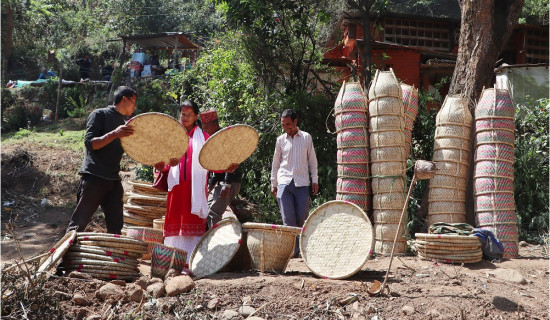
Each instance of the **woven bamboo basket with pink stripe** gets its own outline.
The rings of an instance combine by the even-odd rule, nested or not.
[[[143,227],[127,227],[127,236],[131,238],[142,240],[148,244],[146,253],[144,253],[142,259],[148,260],[151,259],[152,251],[154,247],[154,244],[159,243],[163,243],[164,240],[163,231],[158,229]]]
[[[483,91],[476,109],[476,146],[474,156],[474,206],[477,226],[492,231],[505,247],[504,258],[516,257],[518,253],[518,230],[513,182],[514,176],[514,121],[515,111],[512,100],[507,90],[487,89]]]
[[[378,70],[371,84],[369,92],[369,124],[371,155],[371,167],[372,183],[377,186],[377,192],[373,194],[373,215],[375,223],[375,251],[380,254],[389,254],[392,250],[393,241],[398,230],[401,235],[405,233],[405,222],[395,221],[395,216],[384,214],[388,211],[401,211],[405,203],[403,183],[393,189],[393,183],[397,180],[405,181],[406,163],[408,156],[408,149],[405,137],[405,114],[402,88],[399,84],[393,70],[387,71]],[[397,253],[403,253],[406,247],[405,240],[402,236],[398,236],[395,251]]]
[[[428,225],[438,222],[465,222],[465,209],[467,180],[470,162],[472,142],[470,136],[470,129],[472,125],[472,119],[466,99],[459,96],[452,96],[448,95],[436,117],[436,129],[434,141],[434,150],[433,161],[436,165],[437,170],[430,183],[430,188],[428,198]]]
[[[357,147],[361,147],[368,148],[369,144],[368,132],[366,126],[361,128],[346,129],[337,134],[337,148],[340,149],[350,148]]]
[[[359,82],[354,82],[348,83],[344,82],[335,103],[334,111],[335,117],[335,125],[337,133],[337,168],[338,166],[337,193],[336,198],[354,203],[361,207],[367,213],[370,209],[370,199],[371,189],[367,179],[369,175],[369,138],[367,126],[367,121],[368,101]]]
[[[345,178],[351,178],[366,179],[367,176],[368,178],[368,172],[369,172],[367,163],[362,163],[360,164],[348,164],[344,165],[340,164],[337,165],[337,173],[338,177]]]
[[[401,87],[403,96],[404,111],[405,121],[405,131],[404,131],[406,151],[409,155],[411,146],[412,131],[414,124],[418,111],[418,89],[413,86],[401,83]]]

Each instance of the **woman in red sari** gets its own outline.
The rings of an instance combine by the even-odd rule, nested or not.
[[[198,106],[193,101],[187,100],[180,105],[180,121],[187,131],[189,136],[189,145],[186,153],[179,159],[170,159],[168,167],[164,162],[156,163],[155,169],[168,173],[168,190],[164,230],[165,244],[187,251],[187,265],[193,250],[206,230],[206,218],[208,214],[207,195],[207,170],[200,165],[198,158],[201,149],[209,135],[201,129],[198,120],[200,112]],[[238,165],[234,164],[227,171],[234,171]]]

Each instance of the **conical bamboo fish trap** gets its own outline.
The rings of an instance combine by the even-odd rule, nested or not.
[[[348,201],[357,205],[366,211],[370,211],[370,199],[371,189],[367,179],[369,175],[369,141],[367,123],[368,102],[365,94],[359,82],[352,82],[348,83],[344,82],[335,103],[334,111],[335,119],[335,125],[337,133],[337,159],[338,169],[337,192],[336,199]]]
[[[404,186],[408,152],[405,144],[405,126],[402,90],[393,71],[382,71],[378,70],[372,82],[369,92],[369,124],[371,155],[371,168],[372,184],[377,186],[373,196],[373,215],[375,223],[375,253],[390,254],[392,250],[393,241],[398,230],[405,230],[404,225],[399,229],[399,222],[395,223],[395,212],[400,212],[405,203]],[[395,249],[397,253],[404,253],[406,246],[404,238],[398,236]]]
[[[514,160],[514,117],[515,109],[509,91],[491,88],[483,91],[475,111],[476,131],[474,162],[474,208],[477,226],[490,231],[501,241],[504,247],[504,258],[512,258],[518,256],[518,224],[515,209],[514,190],[513,186],[514,172],[513,164]]]
[[[430,225],[436,222],[465,222],[466,203],[465,190],[466,191],[472,141],[470,131],[472,124],[472,119],[466,100],[459,96],[447,96],[436,118],[436,126],[433,161],[437,165],[437,170],[430,184],[428,214],[428,224]]]

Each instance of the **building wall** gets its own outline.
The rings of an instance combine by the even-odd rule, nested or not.
[[[415,51],[402,48],[397,48],[395,49],[373,49],[372,62],[376,64],[376,69],[382,69],[389,70],[389,68],[393,68],[394,72],[398,78],[398,79],[407,84],[412,85],[419,89],[420,81],[420,53]]]

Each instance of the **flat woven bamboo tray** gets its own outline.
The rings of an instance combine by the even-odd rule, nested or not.
[[[146,181],[132,180],[127,182],[132,186],[132,191],[135,193],[145,195],[159,196],[163,196],[166,197],[167,193],[168,192],[162,191],[161,191],[152,187],[152,183]]]
[[[67,251],[63,257],[67,260],[73,261],[74,260],[84,259],[100,261],[111,262],[128,265],[135,267],[138,263],[137,259],[131,258],[119,258],[117,257],[98,254],[83,252],[79,252]]]
[[[186,129],[175,119],[163,113],[143,113],[129,120],[127,124],[135,129],[134,134],[130,136],[121,138],[122,147],[129,156],[136,161],[145,165],[153,166],[159,162],[163,162],[168,163],[171,158],[179,159],[186,152],[189,142],[189,138]]]
[[[233,163],[241,163],[247,159],[256,149],[259,137],[257,131],[253,128],[247,125],[241,124],[237,124],[220,130],[210,137],[206,142],[202,148],[199,155],[199,162],[205,169],[213,171],[221,171],[225,170]]]
[[[225,219],[214,225],[204,235],[196,246],[191,255],[190,262],[190,268],[196,278],[201,278],[215,273],[224,268],[233,258],[239,249],[242,237],[242,229],[240,223],[235,219]]]
[[[452,234],[435,234],[419,233],[415,233],[415,238],[422,241],[434,243],[438,243],[441,242],[446,243],[469,244],[479,244],[479,239],[475,236],[467,236]]]
[[[48,251],[48,255],[44,258],[41,259],[40,264],[37,270],[36,274],[42,273],[47,271],[57,264],[58,262],[72,244],[75,238],[76,238],[77,232],[73,230],[65,234],[63,238],[59,241]]]
[[[74,244],[69,248],[68,252],[85,252],[94,254],[103,255],[110,257],[122,259],[136,259],[141,257],[143,253],[139,252],[128,251],[121,248],[116,248],[100,246],[84,245],[80,244],[74,245]]]
[[[323,278],[340,279],[350,277],[363,267],[374,248],[374,237],[372,225],[368,217],[360,207],[352,203],[341,201],[329,201],[314,210],[305,222],[300,239],[300,247],[303,258],[308,268],[315,274]]]

